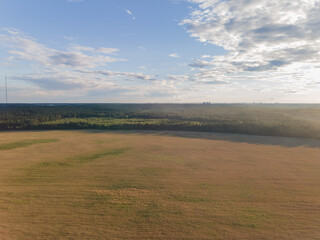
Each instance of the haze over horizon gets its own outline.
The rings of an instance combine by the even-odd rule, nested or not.
[[[87,0],[60,0],[54,1],[32,0],[25,1],[11,0],[0,0],[0,103],[5,102],[4,75],[8,75],[9,102],[30,103],[50,102],[55,103],[78,103],[82,102],[95,103],[109,102],[144,103],[154,102],[163,103],[203,102],[230,103],[256,102],[273,103],[320,103],[320,0],[302,0],[290,1],[262,0],[258,1],[248,0],[125,0],[109,1]]]

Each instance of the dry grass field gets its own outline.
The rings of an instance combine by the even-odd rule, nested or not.
[[[55,131],[0,132],[0,239],[184,239],[291,239],[320,239],[320,140],[316,140],[224,134],[180,132],[165,132]]]

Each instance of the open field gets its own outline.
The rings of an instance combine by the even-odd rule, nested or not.
[[[320,239],[320,140],[209,133],[186,132],[122,131],[75,130],[73,131],[14,131],[0,132],[0,239],[196,239],[291,239]]]

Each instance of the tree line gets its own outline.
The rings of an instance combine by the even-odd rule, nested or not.
[[[121,130],[174,130],[215,132],[226,133],[239,133],[261,135],[315,138],[320,138],[320,105],[270,105],[236,104],[231,105],[219,104],[204,105],[198,104],[11,104],[9,105],[0,105],[0,130],[25,130],[48,129],[98,129]]]

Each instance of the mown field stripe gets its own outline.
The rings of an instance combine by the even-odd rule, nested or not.
[[[57,139],[33,139],[31,140],[27,140],[15,142],[4,144],[0,145],[0,151],[16,149],[16,148],[20,148],[29,146],[37,144],[49,143],[56,142],[59,140]]]
[[[62,160],[54,161],[46,161],[38,163],[25,169],[23,174],[14,178],[14,181],[17,181],[21,183],[42,182],[43,183],[54,182],[57,178],[56,174],[61,173],[68,168],[76,167],[85,164],[89,163],[107,156],[117,156],[126,152],[129,148],[124,148],[120,149],[112,149],[94,153],[89,154],[85,154],[76,156]]]
[[[82,155],[74,157],[73,160],[77,160],[81,162],[88,162],[107,156],[114,156],[119,155],[125,152],[128,149],[115,149],[111,150],[108,150],[104,152],[100,152],[91,154]]]

